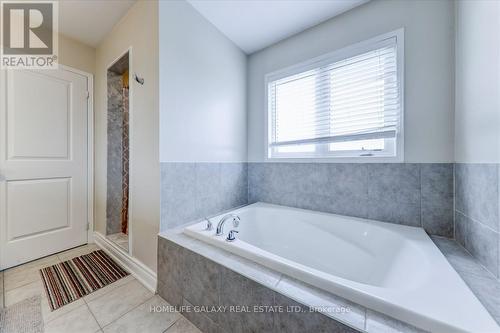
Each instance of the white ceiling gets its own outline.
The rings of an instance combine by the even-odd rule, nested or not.
[[[216,0],[187,0],[195,9],[245,52],[250,54],[266,47],[353,8],[369,1],[370,0],[256,0],[238,1]]]
[[[136,0],[59,0],[59,30],[62,34],[72,38],[95,48],[111,30],[116,23],[121,19]]]

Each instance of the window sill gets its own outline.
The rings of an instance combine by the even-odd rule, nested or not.
[[[389,157],[379,156],[360,156],[358,157],[266,157],[263,162],[280,162],[303,163],[404,163],[404,156],[393,156]]]

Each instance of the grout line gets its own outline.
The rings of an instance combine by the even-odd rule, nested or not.
[[[274,286],[275,287],[277,287],[282,280],[283,278],[283,274],[280,275],[278,280]]]
[[[173,321],[172,324],[167,327],[163,332],[164,333],[165,333],[180,320],[182,319],[180,318],[184,318],[180,312],[177,314],[179,314],[176,320]]]
[[[111,322],[107,324],[103,327],[100,328],[103,329],[114,323],[123,317],[127,314],[136,309],[142,305],[149,301],[156,296],[154,295],[153,295],[141,303],[135,306],[127,311],[117,318]],[[91,310],[90,310],[92,314],[93,314]],[[99,322],[98,324],[100,325]]]
[[[497,278],[493,272],[492,272],[481,263],[470,251],[457,241],[454,239],[452,240],[460,247],[473,259],[476,264],[485,269],[488,273],[492,275],[491,277],[496,280],[500,282],[500,278]],[[440,250],[445,256],[449,263],[448,256],[447,254],[446,256],[442,250]],[[453,264],[452,266],[450,261],[450,265],[455,268],[454,266]]]
[[[47,324],[51,322],[59,319],[64,316],[69,314],[77,310],[83,306],[88,306],[84,303],[78,306],[73,309],[66,312],[62,313],[55,317],[49,320],[45,321],[45,320],[43,317],[44,324]],[[67,304],[53,311],[56,311],[63,308],[63,307],[71,304],[77,301],[79,300],[77,300],[75,301]],[[49,306],[49,311],[54,312],[50,310],[50,304]]]
[[[465,213],[457,209],[454,210],[459,213],[468,219],[469,219],[474,222],[481,225],[482,226],[497,234],[500,234],[500,231],[497,231],[493,229],[489,226],[478,220],[469,216]]]
[[[90,313],[98,325],[101,331],[102,331],[103,328],[99,322],[90,308],[86,302],[84,300],[84,303],[87,308],[87,309]]]
[[[129,274],[129,275],[122,278],[123,279],[127,278],[127,277],[131,276],[132,278],[131,280],[119,286],[117,286],[114,288],[110,289],[106,292],[105,292],[101,295],[93,299],[88,302],[87,301],[85,298],[87,296],[93,294],[91,293],[82,297],[87,304],[101,298],[102,297],[113,291],[126,285],[127,285],[135,280],[137,281],[133,275]],[[117,282],[121,280],[122,279],[119,279],[114,282],[103,287],[94,291],[95,292],[96,292],[112,285],[112,284]]]
[[[12,291],[26,286],[34,283],[37,282],[38,279],[41,279],[40,275],[36,280],[26,282],[21,285],[14,287],[16,288],[9,289],[5,289],[5,277],[4,275],[3,288],[3,293],[7,292],[11,292]]]

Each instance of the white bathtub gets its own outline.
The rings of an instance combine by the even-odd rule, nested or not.
[[[498,332],[500,328],[450,265],[423,229],[357,218],[317,212],[261,203],[257,203],[232,211],[242,219],[238,228],[234,228],[230,219],[225,223],[223,236],[215,236],[216,225],[223,215],[211,218],[215,229],[205,232],[206,222],[201,222],[185,228],[184,232],[190,236],[222,248],[285,274],[374,310],[378,311],[431,332]],[[231,228],[239,231],[235,242],[226,242],[226,237]]]

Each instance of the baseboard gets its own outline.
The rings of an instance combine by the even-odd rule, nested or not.
[[[135,258],[130,255],[117,245],[109,240],[103,235],[97,232],[94,232],[94,238],[95,244],[105,251],[110,256],[129,272],[148,289],[153,292],[156,292],[157,278],[156,273]]]

